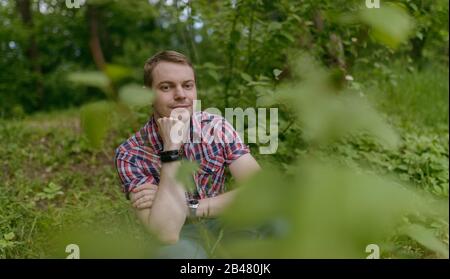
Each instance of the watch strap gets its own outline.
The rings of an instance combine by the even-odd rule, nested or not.
[[[164,151],[160,153],[161,162],[163,163],[167,162],[171,162],[176,161],[181,159],[181,158],[179,150],[171,150],[169,151]]]

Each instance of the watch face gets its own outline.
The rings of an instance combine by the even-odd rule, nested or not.
[[[193,208],[197,208],[199,204],[199,201],[195,199],[192,199],[188,201],[188,203],[189,207]]]

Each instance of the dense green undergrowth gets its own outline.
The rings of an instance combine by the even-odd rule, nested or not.
[[[148,237],[136,220],[130,206],[121,192],[113,161],[113,150],[127,136],[128,132],[111,133],[102,151],[93,151],[81,133],[78,109],[30,116],[22,119],[0,121],[1,158],[0,187],[0,258],[64,257],[64,247],[55,245],[54,237],[63,233],[70,234],[70,230],[91,230],[94,226],[99,234],[110,235],[121,235],[123,241],[128,241],[131,234],[133,240],[143,244]],[[426,82],[430,73],[403,74],[397,86],[390,86],[376,105],[382,110],[401,138],[400,146],[393,150],[387,150],[364,136],[351,137],[332,144],[323,150],[318,151],[317,156],[325,159],[332,158],[356,172],[362,169],[377,174],[391,176],[428,193],[438,199],[447,200],[449,183],[448,152],[449,137],[448,130],[448,118],[442,116],[448,114],[448,105],[440,103],[448,98],[448,84],[444,77],[432,83],[434,92],[427,99],[422,96],[430,87],[411,84]],[[382,255],[388,257],[441,257],[423,243],[419,243],[404,236],[393,235],[389,240],[398,247]],[[448,217],[435,220],[420,220],[448,247]],[[109,244],[108,253],[89,254],[103,257],[146,256],[131,249],[125,255],[122,250]],[[258,154],[258,160],[275,162],[284,154],[266,157]],[[288,131],[280,144],[279,152],[284,153],[283,144],[293,139]],[[289,161],[284,161],[285,171],[289,170]],[[110,242],[106,241],[98,249],[107,247]],[[293,154],[286,154],[286,159]]]

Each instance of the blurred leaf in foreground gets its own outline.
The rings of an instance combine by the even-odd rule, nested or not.
[[[84,105],[81,109],[81,123],[83,131],[90,143],[93,148],[100,148],[102,145],[108,131],[112,125],[111,121],[111,117],[115,104],[110,102],[102,101],[97,102]]]
[[[153,95],[151,90],[143,87],[137,84],[128,84],[119,89],[119,99],[124,103],[130,107],[139,107],[150,106],[153,99]]]
[[[395,49],[403,42],[407,40],[411,33],[414,27],[414,23],[413,18],[409,15],[405,9],[395,4],[383,3],[380,8],[369,9],[365,8],[361,9],[359,15],[359,20],[372,28],[372,33],[375,39],[388,46]]]
[[[186,187],[188,191],[192,192],[196,191],[196,185],[195,185],[193,176],[198,169],[199,167],[198,163],[196,162],[189,161],[183,160],[180,166],[177,171],[176,178],[177,181]]]
[[[276,233],[264,240],[238,240],[225,244],[223,254],[233,257],[256,258],[276,257],[285,258],[366,258],[365,246],[372,243],[378,244],[382,252],[385,240],[396,232],[396,227],[404,225],[404,217],[420,213],[423,217],[438,214],[445,215],[441,207],[429,202],[425,197],[409,188],[390,179],[362,173],[356,173],[334,164],[322,164],[309,158],[296,166],[298,172],[292,177],[287,177],[280,172],[272,171],[261,172],[243,187],[239,196],[223,218],[227,226],[235,228],[271,224]],[[421,243],[432,244],[432,248],[438,247],[441,253],[445,251],[443,244],[426,234],[422,234]]]
[[[424,193],[419,192],[388,177],[374,175],[364,171],[362,167],[349,169],[335,162],[329,157],[320,157],[319,149],[351,135],[362,133],[374,137],[386,147],[396,148],[399,140],[397,135],[377,111],[373,109],[365,98],[354,92],[342,90],[333,85],[329,71],[319,65],[307,55],[298,55],[291,67],[293,80],[280,86],[275,93],[278,100],[292,110],[302,133],[298,135],[311,144],[306,154],[298,159],[297,163],[291,165],[289,173],[278,171],[276,166],[269,166],[251,180],[243,185],[237,198],[222,219],[228,228],[265,227],[270,236],[263,240],[236,239],[232,242],[224,243],[219,252],[220,257],[248,258],[366,258],[366,245],[373,244],[379,245],[382,253],[389,250],[385,244],[388,238],[398,233],[398,228],[410,224],[406,222],[408,215],[423,218],[448,218],[443,209],[448,209],[448,205],[433,199]],[[440,241],[428,234],[420,232],[420,238],[415,230],[415,235],[418,242],[445,255],[448,251]]]
[[[75,83],[86,86],[90,86],[98,88],[102,90],[106,91],[109,85],[109,81],[108,76],[107,77],[104,73],[97,71],[92,71],[90,72],[78,72],[72,73],[68,75],[68,80]]]
[[[308,55],[304,54],[296,54],[296,57],[292,58],[293,63],[292,67],[295,78],[302,81],[300,83],[295,80],[280,86],[275,95],[279,102],[287,105],[295,112],[303,132],[302,135],[308,142],[316,144],[326,144],[352,134],[365,133],[375,138],[387,148],[395,148],[399,142],[399,137],[386,121],[372,108],[366,99],[355,92],[351,91],[340,91],[332,85],[330,73],[322,67]]]
[[[404,233],[424,246],[433,251],[439,253],[443,257],[448,258],[449,256],[448,245],[443,243],[433,234],[432,230],[426,228],[420,225],[412,224],[404,229]]]
[[[133,72],[132,69],[120,65],[112,64],[107,64],[105,68],[105,72],[107,76],[107,77],[114,82],[120,81],[121,80],[127,77],[131,76],[132,72]]]
[[[156,245],[151,236],[146,232],[132,230],[133,226],[114,223],[114,227],[108,227],[104,225],[95,225],[91,224],[88,228],[85,224],[83,228],[74,227],[73,224],[70,229],[66,227],[63,231],[51,236],[50,243],[50,258],[66,258],[68,255],[66,251],[67,245],[74,244],[79,247],[80,259],[102,259],[145,258],[150,259],[156,251]]]

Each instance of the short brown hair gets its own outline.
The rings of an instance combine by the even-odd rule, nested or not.
[[[153,78],[152,73],[153,69],[157,66],[158,63],[163,61],[187,65],[191,67],[194,73],[194,81],[195,79],[195,71],[189,59],[184,55],[178,52],[169,50],[164,50],[166,51],[161,51],[156,54],[147,60],[144,66],[144,85],[148,87],[152,87]]]

